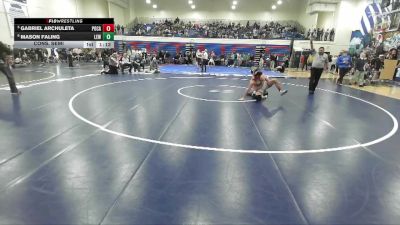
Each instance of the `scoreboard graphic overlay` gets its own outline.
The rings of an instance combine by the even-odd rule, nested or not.
[[[14,47],[17,48],[114,48],[114,18],[15,18],[14,23]]]

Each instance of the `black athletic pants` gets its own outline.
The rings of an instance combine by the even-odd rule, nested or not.
[[[208,60],[204,59],[203,58],[201,68],[201,72],[207,72],[207,68]]]
[[[339,71],[339,78],[337,82],[337,83],[342,84],[344,76],[351,70],[348,68],[340,68]]]
[[[323,68],[311,68],[311,74],[309,84],[309,91],[315,91],[315,90],[317,86],[323,71]]]
[[[118,67],[116,66],[109,65],[109,69],[106,73],[105,71],[105,74],[111,74],[118,75]]]
[[[68,58],[69,67],[73,67],[73,59],[72,55],[68,55],[67,60]]]
[[[0,71],[6,76],[10,87],[11,93],[18,93],[18,89],[17,89],[14,77],[10,68],[8,65],[1,65],[0,67]]]
[[[133,64],[127,63],[123,64],[120,65],[120,66],[122,74],[123,72],[124,74],[124,69],[127,68],[129,68],[129,72],[131,72],[133,66],[131,65]]]

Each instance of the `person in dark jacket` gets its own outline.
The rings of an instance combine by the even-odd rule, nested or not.
[[[381,70],[383,69],[384,61],[384,55],[379,55],[379,56],[372,59],[371,62],[371,66],[373,70],[373,78],[371,79],[375,80],[379,79]]]
[[[357,83],[360,87],[363,87],[364,85],[365,76],[365,72],[369,67],[368,59],[367,58],[365,53],[364,52],[360,54],[360,57],[355,59],[354,65],[353,69],[354,69],[353,83]]]
[[[71,49],[68,53],[67,58],[69,65],[69,67],[73,67],[73,54]]]
[[[17,89],[15,81],[13,74],[11,70],[12,62],[11,49],[7,46],[4,43],[0,42],[0,70],[6,77],[8,81],[11,93],[11,94],[15,94],[17,95],[22,93]]]
[[[116,52],[114,52],[109,58],[109,70],[107,71],[104,70],[100,73],[105,74],[109,74],[118,75],[118,67],[119,65],[118,56]]]

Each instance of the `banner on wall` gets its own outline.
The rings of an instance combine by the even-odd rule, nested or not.
[[[25,18],[29,17],[28,13],[27,4],[27,0],[3,0],[4,4],[4,6],[7,17],[11,37],[14,37],[14,19],[17,18]]]
[[[207,49],[209,52],[214,51],[214,53],[218,55],[227,54],[234,52],[238,52],[242,54],[255,54],[256,47],[260,45],[252,44],[230,44],[208,43],[190,43],[168,42],[159,42],[137,41],[129,41],[125,43],[129,49],[146,49],[149,53],[153,54],[159,51],[168,51],[171,55],[175,55],[178,52],[184,51],[187,49],[187,45],[190,44],[190,48],[194,49],[198,49],[202,50]],[[267,54],[273,54],[279,56],[284,56],[290,54],[290,45],[263,45]],[[116,41],[116,46],[123,41]]]

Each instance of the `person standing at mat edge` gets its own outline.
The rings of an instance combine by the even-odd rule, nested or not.
[[[313,41],[311,37],[310,42],[311,48],[311,52],[313,59],[311,69],[311,74],[309,84],[309,94],[314,94],[316,88],[323,72],[323,71],[328,69],[328,55],[323,52],[325,51],[324,47],[320,47],[317,54],[316,52],[313,45]]]
[[[202,54],[202,59],[201,72],[204,73],[202,72],[207,72],[208,57],[208,53],[206,48]]]
[[[73,55],[72,50],[69,50],[68,53],[67,58],[69,65],[69,67],[73,67]]]
[[[13,74],[11,70],[11,65],[12,67],[13,61],[12,63],[11,49],[4,44],[5,43],[0,42],[0,70],[7,78],[9,85],[11,93],[11,94],[15,94],[17,95],[22,93],[17,89]]]

